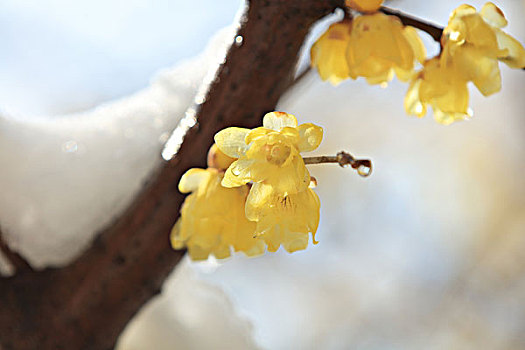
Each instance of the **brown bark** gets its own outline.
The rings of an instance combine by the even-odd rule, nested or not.
[[[183,255],[184,251],[173,251],[169,245],[169,232],[178,215],[179,208],[184,198],[177,190],[178,179],[190,167],[204,167],[208,148],[216,131],[231,125],[250,127],[259,125],[263,114],[274,109],[279,98],[291,81],[299,50],[305,37],[313,23],[343,4],[343,0],[254,0],[248,2],[247,12],[238,34],[243,36],[242,45],[231,47],[214,83],[210,87],[206,100],[198,108],[197,125],[188,132],[177,155],[154,175],[134,202],[109,228],[102,232],[93,245],[73,263],[63,268],[36,272],[25,269],[13,277],[0,280],[0,344],[3,349],[111,349],[124,327],[142,305],[158,293],[164,280]]]

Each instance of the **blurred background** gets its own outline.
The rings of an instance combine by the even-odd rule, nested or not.
[[[346,82],[335,88],[312,73],[283,98],[278,109],[297,115],[299,122],[313,122],[323,126],[325,133],[321,147],[312,154],[334,154],[342,149],[374,161],[374,174],[364,180],[348,169],[327,165],[310,167],[318,182],[317,192],[321,200],[321,221],[317,237],[319,244],[291,255],[282,251],[251,259],[239,255],[227,260],[196,263],[184,260],[166,283],[162,295],[149,303],[130,324],[120,340],[119,350],[162,349],[525,349],[525,134],[524,109],[525,71],[512,71],[502,64],[503,90],[486,99],[471,87],[472,120],[445,127],[434,122],[430,114],[422,120],[406,116],[402,104],[407,85],[394,80],[385,90],[359,80]],[[111,173],[119,188],[104,176],[86,175],[78,162],[91,159],[90,166],[109,168],[130,152],[149,144],[150,153],[139,154],[146,159],[158,153],[175,123],[185,112],[206,72],[199,68],[204,62],[213,69],[220,48],[232,40],[232,31],[222,31],[204,54],[195,59],[216,32],[233,23],[242,4],[238,0],[189,2],[160,0],[101,1],[29,0],[3,0],[0,4],[0,124],[2,173],[0,183],[4,199],[0,199],[0,225],[11,243],[41,267],[66,263],[80,240],[80,233],[90,229],[93,236],[100,213],[109,207],[124,208],[141,183],[139,178],[128,178],[140,161],[127,162],[122,173]],[[426,2],[398,0],[386,4],[444,25],[450,12],[461,3],[455,0]],[[502,0],[497,2],[509,21],[507,32],[525,43],[525,1]],[[57,203],[44,200],[73,185],[78,191],[110,193],[107,201],[87,195],[61,196]],[[45,142],[50,160],[44,170],[23,162]],[[81,206],[85,220],[81,227],[57,214]],[[436,53],[438,45],[425,36],[428,51]],[[315,28],[310,43],[327,24],[326,20]],[[154,161],[141,171],[144,178],[155,165]],[[43,180],[35,191],[27,184]],[[176,105],[167,105],[167,98],[178,98]],[[479,10],[484,1],[471,1]],[[102,165],[99,157],[111,154]],[[56,227],[66,228],[58,236]],[[151,128],[139,134],[145,124]],[[140,105],[134,113],[125,112]]]

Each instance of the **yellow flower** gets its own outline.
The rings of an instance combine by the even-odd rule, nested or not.
[[[454,10],[450,17],[449,22],[443,33],[442,39],[443,51],[441,55],[441,66],[452,67],[468,81],[472,81],[483,95],[487,96],[499,91],[501,87],[501,79],[498,61],[502,61],[512,68],[525,68],[525,49],[517,40],[505,33],[500,28],[507,26],[507,21],[499,8],[489,2],[484,5],[479,14],[473,6],[463,5]]]
[[[299,152],[307,152],[316,149],[322,140],[323,128],[309,123],[298,126],[295,116],[282,112],[270,112],[263,117],[263,126],[252,130],[241,128],[228,128],[216,134],[215,141],[219,148],[228,156],[238,158],[226,171],[222,185],[227,187],[245,186],[248,181],[252,183],[246,202],[245,212],[248,219],[257,223],[255,234],[260,235],[268,245],[268,251],[276,251],[281,244],[289,252],[307,248],[309,233],[315,234],[319,220],[319,200],[313,191],[309,189],[310,175]]]
[[[376,12],[381,6],[383,2],[383,0],[345,0],[346,6],[347,6],[357,11],[362,12]]]
[[[309,232],[312,236],[313,243],[318,244],[315,240],[315,236],[319,222],[320,203],[319,199],[313,190],[309,188],[299,193],[284,195],[276,192],[271,185],[263,183],[253,187],[250,191],[249,198],[251,205],[246,207],[246,215],[249,220],[257,222],[256,235],[262,237],[268,246],[268,251],[273,252],[277,250],[281,244],[288,252],[306,249],[309,239]]]
[[[400,80],[409,80],[412,76],[415,58],[422,63],[426,55],[425,48],[415,29],[409,26],[403,26],[400,20],[394,16],[389,16],[382,13],[374,13],[376,14],[358,16],[353,22],[348,48],[346,54],[350,78],[355,79],[359,76],[365,77],[370,84],[386,83],[392,79],[395,72]]]
[[[236,251],[241,251],[250,256],[264,254],[265,244],[263,240],[254,237],[256,224],[247,220],[245,213],[245,201],[249,190],[247,185],[237,187],[232,189],[221,186],[223,173],[213,168],[205,169],[190,169],[182,177],[179,184],[179,192],[184,193],[192,192],[185,200],[181,209],[181,216],[171,233],[171,241],[173,248],[180,249],[187,246],[190,257],[194,260],[206,260],[211,253],[218,258],[225,258],[231,255],[231,247]]]
[[[405,108],[408,114],[415,115],[422,118],[426,113],[427,109],[427,104],[433,108],[435,120],[442,124],[447,125],[455,121],[465,119],[471,116],[471,112],[468,106],[469,100],[469,95],[467,85],[468,81],[460,74],[451,67],[442,66],[438,57],[425,62],[424,67],[412,81],[404,101]]]
[[[311,61],[311,65],[317,69],[322,80],[327,80],[334,85],[338,85],[342,81],[349,77],[349,71],[345,55],[349,42],[352,23],[350,20],[342,20],[344,21],[332,24],[324,34],[315,42],[310,51]]]
[[[252,181],[254,187],[263,182],[272,186],[278,193],[287,194],[294,194],[307,189],[310,179],[310,175],[299,152],[308,152],[317,148],[322,140],[323,131],[321,127],[308,123],[297,126],[297,120],[293,115],[281,112],[272,112],[266,114],[263,119],[263,127],[259,127],[252,130],[243,128],[231,127],[218,132],[215,136],[215,141],[220,150],[230,157],[238,158],[227,170],[222,183],[224,187],[234,187],[243,185]]]
[[[214,143],[210,149],[208,153],[207,159],[208,167],[209,167],[221,170],[226,170],[236,159],[228,156],[219,149],[215,143]]]

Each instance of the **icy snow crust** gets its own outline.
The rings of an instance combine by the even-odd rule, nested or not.
[[[224,56],[226,48],[232,40],[234,27],[222,30],[212,41],[205,53],[194,59],[159,73],[149,87],[133,95],[82,113],[49,118],[8,115],[0,110],[0,164],[9,170],[0,172],[0,225],[5,238],[11,247],[25,256],[35,268],[64,265],[87,247],[97,233],[126,208],[130,201],[143,186],[150,173],[162,163],[160,155],[164,144],[188,107],[192,105],[197,90],[204,78],[212,76]]]

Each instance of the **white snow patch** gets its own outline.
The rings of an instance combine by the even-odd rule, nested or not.
[[[50,118],[9,115],[0,111],[0,162],[6,170],[0,172],[0,225],[6,240],[12,249],[24,255],[35,268],[65,264],[86,248],[95,235],[123,211],[141,188],[151,172],[162,163],[160,155],[162,148],[187,108],[191,106],[197,90],[204,78],[217,68],[234,36],[235,28],[229,27],[220,32],[211,43],[205,53],[194,59],[162,72],[154,79],[149,87],[129,97],[98,107],[86,112]]]

